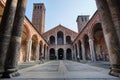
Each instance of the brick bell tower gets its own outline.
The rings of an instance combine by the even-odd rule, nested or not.
[[[78,33],[82,32],[81,31],[89,20],[89,15],[79,15],[77,18],[76,23],[77,21]]]
[[[45,24],[45,11],[46,11],[45,7],[43,3],[34,3],[33,9],[32,22],[32,23],[41,34],[45,33],[44,32]]]

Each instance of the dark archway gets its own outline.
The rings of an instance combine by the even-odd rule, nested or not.
[[[44,44],[44,53],[42,54],[44,54],[43,58],[45,59],[46,53],[46,44]]]
[[[82,60],[83,59],[82,52],[81,43],[80,39],[78,43],[79,45],[79,51],[80,59]]]
[[[28,27],[24,26],[22,31],[22,35],[21,44],[20,51],[19,62],[25,62],[29,59],[26,57],[30,54],[27,53],[27,45],[25,45],[29,43],[27,42],[28,38],[30,35]]]
[[[61,47],[59,50],[58,48],[58,58],[59,60],[63,60],[64,58],[64,51]]]
[[[54,36],[50,36],[50,40],[49,38],[50,42],[50,44],[55,44],[55,37]]]
[[[70,36],[66,36],[66,44],[71,44],[72,40],[71,42],[71,37]]]
[[[49,59],[51,60],[55,60],[56,58],[55,53],[55,49],[53,48],[51,48],[49,52],[50,54]]]
[[[31,58],[29,58],[33,61],[35,61],[37,57],[36,54],[37,56],[37,50],[36,52],[37,48],[37,46],[38,42],[37,44],[38,40],[37,35],[33,35],[32,37],[32,41],[31,54]]]
[[[77,55],[79,55],[77,49],[77,44],[75,44],[75,51],[77,60],[79,60],[79,56]]]
[[[64,44],[64,36],[62,31],[58,31],[60,32],[57,32],[57,44],[60,45]]]
[[[95,45],[96,57],[97,60],[99,61],[103,60],[101,61],[108,61],[109,59],[108,52],[105,41],[103,33],[101,24],[99,23],[98,23],[94,26],[93,31],[94,41]]]
[[[72,60],[72,52],[70,48],[68,48],[66,52],[66,59],[68,60]]]
[[[39,45],[40,43],[39,52],[39,60],[42,55],[43,57],[43,50],[42,52],[43,48],[43,42],[41,40],[40,42]]]
[[[85,46],[85,52],[86,60],[91,60],[90,48],[89,43],[89,39],[88,35],[86,35],[84,36]]]

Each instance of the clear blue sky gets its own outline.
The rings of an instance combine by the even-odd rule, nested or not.
[[[47,31],[52,28],[60,24],[64,26],[77,32],[78,31],[77,29],[77,25],[76,20],[78,15],[90,15],[90,17],[93,15],[96,10],[96,7],[95,0],[28,0],[26,12],[26,15],[31,22],[32,18],[33,4],[34,3],[44,3],[46,8],[45,24],[45,31]]]

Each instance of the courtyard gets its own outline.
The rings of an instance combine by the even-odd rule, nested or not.
[[[84,62],[80,61],[82,62],[77,62],[65,60],[52,60],[54,61],[49,61],[42,64],[37,64],[30,67],[31,66],[24,68],[20,69],[19,72],[21,75],[17,77],[12,78],[9,80],[119,80],[119,78],[111,76],[108,74],[109,70],[108,66],[109,67],[110,66],[108,62]],[[24,65],[20,64],[23,66],[26,66]]]

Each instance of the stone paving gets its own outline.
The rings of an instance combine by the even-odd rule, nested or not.
[[[120,80],[120,79],[112,76],[108,75],[109,69],[102,68],[93,66],[86,64],[70,61],[64,60],[66,61],[62,60],[64,61],[60,60],[57,60],[59,61],[50,61],[43,64],[39,64],[32,67],[31,67],[24,69],[23,69],[19,71],[21,74],[21,76],[13,78],[12,80]]]

